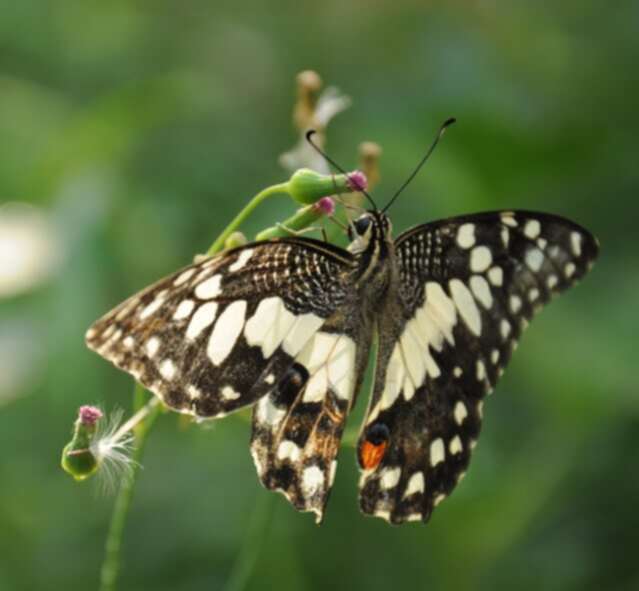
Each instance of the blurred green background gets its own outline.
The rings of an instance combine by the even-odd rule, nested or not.
[[[356,503],[357,475],[353,447],[344,448],[325,523],[318,529],[310,515],[295,513],[284,499],[260,488],[248,450],[249,424],[233,416],[205,427],[185,426],[172,414],[162,416],[151,436],[124,540],[121,590],[271,589],[637,589],[639,537],[639,401],[635,371],[639,270],[636,243],[638,222],[639,6],[636,2],[470,2],[379,1],[265,2],[23,0],[3,3],[0,18],[0,320],[0,590],[94,589],[113,498],[97,495],[94,483],[76,484],[59,469],[59,457],[79,404],[130,407],[131,380],[83,346],[86,326],[116,303],[204,251],[238,208],[259,189],[287,178],[276,159],[298,141],[290,120],[297,72],[310,67],[353,98],[353,107],[333,120],[329,130],[329,151],[348,168],[355,166],[358,142],[372,139],[383,147],[381,184],[374,190],[381,202],[401,183],[427,147],[439,123],[453,114],[459,121],[392,212],[397,231],[420,221],[485,209],[521,207],[563,214],[590,228],[601,240],[602,257],[584,283],[552,304],[534,322],[485,411],[483,434],[467,478],[426,525],[395,527],[360,515]],[[293,204],[283,197],[264,206],[245,228],[249,235],[293,212]]]

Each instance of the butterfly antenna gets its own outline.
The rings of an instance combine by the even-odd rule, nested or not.
[[[348,173],[332,159],[312,140],[312,137],[317,131],[312,129],[308,131],[305,136],[308,143],[312,146],[315,151],[319,154],[330,164],[336,169],[340,172],[345,175],[350,179],[349,173]],[[368,192],[362,188],[358,187],[358,191],[364,194],[370,202],[375,210],[378,209],[374,201]]]
[[[422,159],[411,174],[394,195],[382,211],[386,212],[392,204],[414,178],[428,159],[446,130],[449,126],[456,122],[456,118],[448,118],[441,126],[433,142],[423,158]]]

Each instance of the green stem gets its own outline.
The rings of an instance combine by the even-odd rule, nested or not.
[[[138,413],[129,421],[138,422],[134,428],[135,438],[135,448],[132,456],[133,468],[130,478],[123,480],[117,495],[108,533],[105,550],[105,555],[101,569],[100,582],[100,591],[115,591],[120,568],[120,557],[123,534],[136,482],[137,475],[142,457],[146,438],[161,409],[161,404],[154,398],[144,406],[146,398],[145,389],[136,382],[134,394],[134,408]],[[288,181],[268,187],[255,196],[251,200],[229,224],[210,247],[207,254],[214,255],[222,250],[227,239],[252,213],[259,204],[267,198],[275,194],[288,193]],[[127,431],[131,427],[127,422]],[[245,564],[245,559],[238,564]],[[245,572],[247,568],[240,569]]]
[[[259,491],[246,533],[244,537],[244,542],[231,569],[229,577],[222,591],[243,591],[249,580],[268,534],[273,515],[274,495],[266,495]]]
[[[218,237],[206,253],[211,256],[223,250],[225,242],[229,236],[241,226],[252,213],[256,207],[260,204],[267,198],[276,194],[288,194],[288,181],[268,187],[263,190],[253,197],[249,203],[243,208]]]
[[[135,445],[132,457],[133,462],[131,476],[122,481],[117,495],[106,541],[105,553],[100,576],[100,591],[115,591],[120,567],[120,554],[124,529],[129,510],[144,449],[146,438],[154,422],[161,410],[161,406],[155,398],[148,402],[146,406],[140,408],[140,403],[144,395],[144,388],[136,382],[134,397],[138,413],[144,418],[135,426]]]

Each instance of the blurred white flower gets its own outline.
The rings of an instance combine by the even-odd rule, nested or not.
[[[305,133],[313,128],[317,133],[313,140],[322,148],[325,141],[325,130],[331,120],[339,113],[350,107],[351,99],[334,87],[328,87],[318,96],[322,83],[321,79],[318,74],[312,71],[304,71],[297,76],[298,92],[298,97],[294,112],[294,121],[297,129],[300,134],[300,138],[294,148],[280,156],[280,164],[287,170],[291,172],[301,168],[308,168],[326,175],[331,172],[325,159],[314,150],[306,140]]]
[[[61,242],[58,238],[55,228],[48,215],[42,210],[26,203],[18,202],[11,202],[0,206],[0,298],[13,296],[27,291],[37,286],[54,273],[61,260]]]

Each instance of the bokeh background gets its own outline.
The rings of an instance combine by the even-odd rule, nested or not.
[[[639,12],[637,2],[422,1],[224,2],[27,0],[3,3],[0,15],[0,498],[0,590],[95,589],[113,497],[98,495],[93,482],[76,484],[59,469],[59,457],[79,405],[90,402],[130,409],[132,381],[83,346],[86,326],[116,303],[204,251],[237,209],[262,187],[286,179],[277,157],[298,142],[291,120],[296,73],[310,67],[353,98],[353,106],[330,123],[328,148],[337,160],[353,168],[359,141],[372,139],[382,146],[380,201],[401,183],[427,147],[439,123],[453,114],[459,121],[392,212],[396,229],[431,219],[485,209],[518,207],[559,213],[586,225],[601,239],[602,257],[584,283],[552,304],[535,320],[485,411],[483,434],[466,480],[437,510],[429,524],[396,528],[359,514],[356,502],[357,471],[352,447],[344,447],[325,523],[318,529],[310,515],[295,513],[282,498],[260,488],[248,450],[249,424],[235,416],[202,428],[164,414],[151,434],[124,541],[121,590],[309,589],[637,589],[639,537],[639,401],[636,372],[639,271],[636,243],[638,226]],[[248,235],[294,212],[293,202],[281,197],[264,206],[245,228]]]

